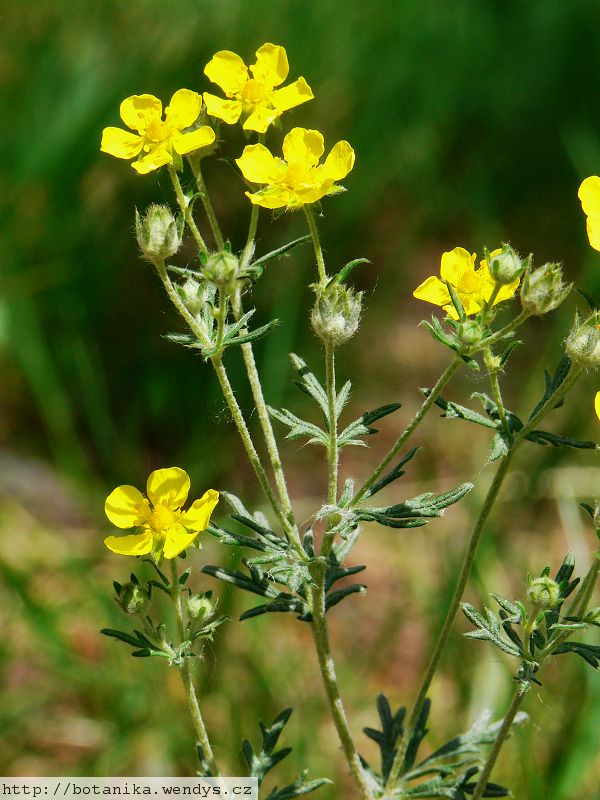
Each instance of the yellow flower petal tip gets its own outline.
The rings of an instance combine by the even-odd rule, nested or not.
[[[324,151],[324,141],[321,132],[302,128],[294,128],[285,137],[283,143],[283,159],[277,158],[262,144],[246,146],[241,156],[236,161],[244,177],[250,182],[264,185],[257,192],[245,192],[253,204],[272,209],[285,208],[292,209],[317,202],[323,197],[341,190],[335,183],[344,178],[354,168],[355,152],[347,141],[339,141],[332,149],[323,164],[319,163]]]
[[[581,202],[583,211],[586,216],[586,227],[589,241],[591,246],[600,252],[600,176],[590,176],[583,181],[580,186],[578,192],[578,196]]]
[[[448,283],[453,287],[467,316],[478,314],[485,308],[494,293],[493,306],[514,296],[519,285],[519,278],[509,284],[498,286],[489,271],[487,261],[482,259],[478,268],[476,264],[476,254],[456,246],[453,250],[443,253],[441,258],[440,277],[430,276],[414,290],[413,297],[442,307],[451,318],[457,320],[458,314],[455,309],[448,288]],[[502,251],[498,249],[491,252],[490,256],[496,255]]]
[[[105,504],[105,512],[110,521],[119,528],[139,528],[137,533],[117,537],[109,536],[103,541],[107,548],[120,555],[137,556],[151,554],[158,561],[163,557],[169,559],[174,558],[194,542],[198,534],[209,526],[211,515],[219,500],[219,493],[213,489],[207,490],[201,498],[194,501],[185,512],[182,508],[187,499],[190,487],[190,480],[186,471],[178,467],[170,467],[153,471],[147,479],[146,497],[133,486],[125,485],[117,487],[108,497]]]
[[[595,396],[594,405],[595,409],[595,413],[600,421],[600,392],[597,392]]]
[[[151,94],[129,96],[121,103],[120,110],[121,119],[134,133],[115,127],[104,128],[100,150],[120,159],[132,160],[132,167],[140,174],[145,174],[173,162],[175,155],[180,156],[210,145],[214,142],[215,132],[208,126],[202,126],[194,130],[189,130],[199,117],[202,106],[202,96],[193,90],[181,89],[174,93],[163,115],[162,102]]]
[[[272,122],[284,112],[312,99],[314,94],[302,76],[285,87],[278,88],[287,78],[289,71],[287,53],[282,46],[266,43],[256,51],[256,62],[248,67],[238,55],[230,51],[218,51],[204,69],[207,77],[222,89],[227,100],[208,93],[203,94],[208,114],[231,125],[242,119],[244,129],[264,133]]]

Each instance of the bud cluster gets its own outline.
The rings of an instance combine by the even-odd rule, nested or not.
[[[343,283],[335,281],[324,287],[318,286],[316,290],[317,295],[310,318],[313,329],[323,342],[337,348],[354,336],[359,327],[362,305],[363,292],[357,292]]]

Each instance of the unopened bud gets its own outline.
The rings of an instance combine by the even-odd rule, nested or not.
[[[484,332],[480,323],[475,319],[471,319],[467,318],[460,323],[457,330],[457,336],[461,351],[467,351],[478,345],[484,337]]]
[[[600,366],[600,327],[598,314],[593,314],[590,318],[582,323],[576,322],[566,341],[565,348],[568,356],[582,367],[595,367]]]
[[[213,614],[215,609],[214,605],[208,596],[204,594],[192,594],[187,598],[186,602],[188,613],[191,618],[195,620],[202,620],[208,618]]]
[[[129,582],[121,587],[118,596],[118,603],[121,608],[126,614],[131,615],[137,614],[143,612],[147,606],[150,598],[148,592],[142,586],[137,583]]]
[[[555,309],[564,301],[572,288],[572,284],[565,284],[562,279],[562,270],[560,265],[556,263],[547,263],[541,267],[525,272],[521,288],[521,301],[524,312],[534,315],[542,315]]]
[[[181,298],[188,311],[194,316],[201,311],[204,303],[204,294],[202,290],[202,285],[194,278],[188,277],[184,283],[178,287]]]
[[[222,289],[231,285],[238,275],[239,269],[239,262],[237,257],[232,253],[226,250],[209,255],[203,270],[203,274],[206,280]]]
[[[358,292],[342,283],[335,282],[329,286],[317,289],[317,296],[311,314],[311,324],[316,334],[325,342],[337,347],[349,340],[355,334],[359,327],[362,305],[362,292]]]
[[[489,271],[496,283],[503,285],[507,285],[512,283],[521,277],[525,270],[526,264],[509,244],[504,244],[500,252],[495,255],[490,255],[488,266]]]
[[[145,258],[153,262],[157,260],[163,261],[176,253],[181,245],[181,234],[176,221],[170,209],[166,205],[151,204],[147,209],[144,215],[140,215],[136,209],[136,220],[135,225],[138,244]]]
[[[543,576],[532,580],[527,590],[527,595],[531,602],[536,606],[543,609],[553,608],[560,600],[560,586],[556,581],[546,576]]]

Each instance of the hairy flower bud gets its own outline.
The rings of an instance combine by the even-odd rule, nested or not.
[[[599,314],[594,314],[589,318],[580,324],[577,320],[566,341],[565,348],[568,356],[576,363],[583,367],[596,367],[600,366],[600,333]]]
[[[215,609],[214,605],[207,594],[191,594],[186,600],[187,610],[190,617],[195,620],[202,620],[208,618],[213,614]]]
[[[239,262],[237,257],[232,253],[226,250],[209,255],[203,270],[203,274],[206,280],[222,289],[230,287],[238,275],[239,269]]]
[[[560,265],[556,263],[547,263],[541,267],[526,272],[523,279],[521,289],[521,301],[524,312],[534,315],[540,315],[550,312],[559,306],[567,296],[572,288],[572,284],[565,284],[562,279],[562,270]]]
[[[148,592],[141,586],[137,583],[129,582],[121,586],[118,596],[118,603],[121,608],[126,614],[131,615],[137,614],[143,612],[147,606],[150,598]]]
[[[460,323],[457,330],[457,337],[461,351],[468,351],[479,344],[484,337],[484,332],[480,323],[475,319],[471,319],[467,318]]]
[[[490,274],[498,284],[507,285],[512,283],[519,278],[524,273],[526,264],[509,244],[504,244],[500,252],[495,255],[490,257],[488,267]]]
[[[199,281],[192,277],[188,277],[182,285],[178,286],[180,296],[187,310],[194,316],[200,312],[205,301],[202,286]]]
[[[556,606],[560,599],[560,586],[556,581],[546,576],[542,576],[531,581],[527,591],[527,596],[534,605],[540,608],[550,609]]]
[[[330,286],[317,288],[317,296],[311,314],[311,324],[315,332],[324,342],[337,347],[349,340],[356,332],[359,326],[362,306],[362,292],[358,292],[342,283],[333,282]]]
[[[135,225],[138,244],[145,258],[152,262],[158,260],[163,261],[176,253],[181,245],[182,237],[176,221],[170,209],[166,205],[151,204],[147,209],[144,215],[140,215],[136,209]]]

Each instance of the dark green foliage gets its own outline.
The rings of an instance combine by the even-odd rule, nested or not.
[[[438,494],[428,492],[399,504],[385,507],[373,508],[356,508],[356,516],[357,520],[373,521],[385,526],[395,528],[411,528],[426,525],[429,519],[441,517],[447,507],[457,502],[474,488],[472,483],[464,483],[447,492]]]

